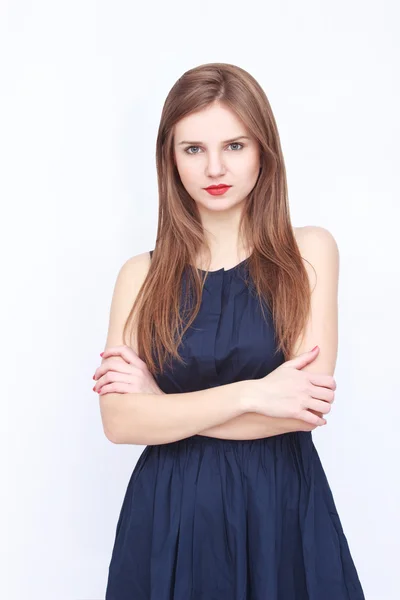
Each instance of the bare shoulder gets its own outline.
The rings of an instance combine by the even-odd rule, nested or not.
[[[120,276],[125,283],[131,283],[135,284],[138,280],[143,279],[146,277],[151,261],[149,252],[147,251],[133,256],[126,260],[121,267],[118,274],[118,278]],[[134,280],[132,282],[132,275]]]
[[[327,229],[321,226],[314,226],[310,225],[308,226],[298,227],[293,229],[298,245],[305,248],[312,246],[312,247],[323,246],[329,251],[334,251],[335,254],[338,250],[336,241],[332,233]]]
[[[307,226],[298,229],[295,234],[299,249],[310,281],[311,297],[311,308],[309,318],[304,332],[304,336],[300,336],[295,347],[295,356],[310,350],[318,343],[320,351],[316,359],[303,370],[334,375],[338,346],[338,287],[339,265],[339,253],[336,241],[333,235],[326,228],[315,226]]]
[[[105,348],[115,346],[124,345],[123,338],[123,329],[138,293],[143,284],[148,272],[150,264],[150,256],[148,251],[134,256],[125,261],[118,272],[115,283],[111,302],[107,338]]]
[[[333,277],[338,276],[339,264],[339,251],[337,243],[332,233],[327,229],[322,226],[309,226],[293,228],[295,237],[301,254],[305,262],[305,267],[309,275],[313,287],[316,282],[314,269],[318,272],[328,271]]]

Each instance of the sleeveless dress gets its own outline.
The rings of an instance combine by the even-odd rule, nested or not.
[[[310,432],[293,432],[254,440],[228,440],[196,435],[175,442],[146,446],[134,467],[120,511],[109,569],[105,600],[366,600],[334,502],[333,497]],[[177,363],[156,380],[165,393],[189,392],[247,379],[264,377],[285,361],[282,354],[274,355],[276,340],[270,311],[265,322],[257,299],[243,276],[248,273],[247,259],[230,269],[209,272],[205,281],[200,312],[184,337],[179,351],[187,366]]]

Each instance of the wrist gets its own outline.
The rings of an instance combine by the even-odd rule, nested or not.
[[[245,380],[237,382],[238,390],[238,396],[237,396],[239,408],[242,414],[250,412],[258,412],[258,405],[256,389],[257,389],[257,380]]]

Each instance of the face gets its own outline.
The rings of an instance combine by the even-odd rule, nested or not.
[[[251,135],[240,119],[228,108],[221,104],[215,104],[200,111],[189,115],[180,120],[175,126],[174,147],[176,166],[183,185],[200,209],[215,211],[227,210],[244,202],[255,185],[259,175],[260,163],[259,143]],[[231,186],[222,195],[211,195],[205,188],[222,183]]]

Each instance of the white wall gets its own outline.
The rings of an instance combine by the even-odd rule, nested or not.
[[[138,4],[127,1],[3,1],[0,7],[0,118],[2,305],[2,352],[1,455],[6,481],[2,493],[1,582],[6,600],[103,600],[116,523],[128,480],[143,446],[114,446],[104,437],[92,377],[104,346],[112,291],[118,269],[129,256],[154,248],[157,212],[155,141],[162,104],[171,86],[186,69],[210,61],[232,62],[250,71],[266,90],[277,120],[287,167],[292,215],[294,225],[324,225],[336,236],[340,251],[340,344],[336,374],[338,389],[328,426],[314,435],[368,600],[394,600],[398,598],[399,517],[399,355],[399,153],[398,4],[393,0],[379,4],[363,1],[327,3],[313,2],[223,2]]]

